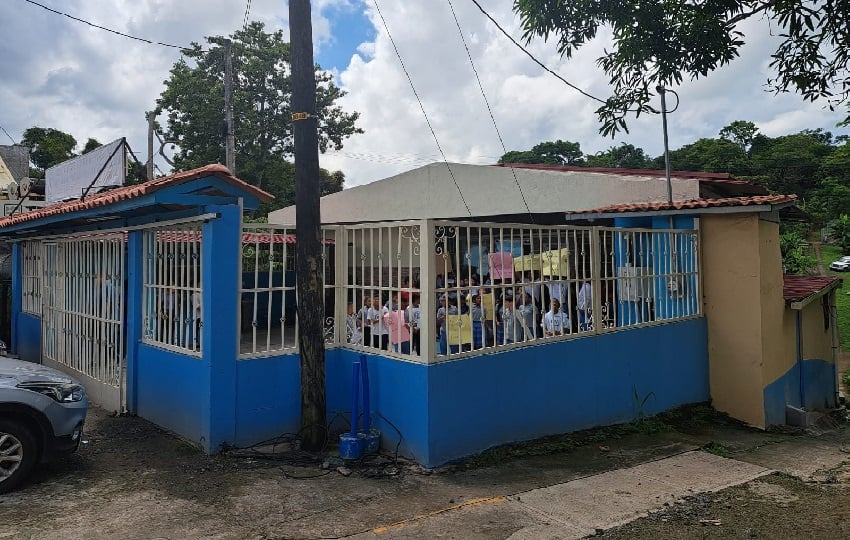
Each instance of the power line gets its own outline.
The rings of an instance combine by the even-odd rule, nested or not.
[[[55,14],[64,16],[76,21],[98,29],[102,30],[127,38],[151,44],[174,48],[181,50],[193,50],[191,48],[162,42],[150,40],[131,35],[105,27],[54,9],[34,1],[35,0],[23,0],[26,2],[44,9]]]
[[[5,135],[11,140],[13,144],[17,144],[17,143],[13,137],[7,132],[3,126],[0,126],[0,130],[2,130]]]
[[[405,66],[402,58],[393,38],[392,37],[385,19],[378,4],[378,0],[372,0],[381,19],[390,41],[400,62],[402,69],[406,76],[413,92],[417,100],[440,153],[445,163],[451,178],[470,217],[472,217],[471,211],[464,197],[461,189],[455,177],[437,137],[434,129],[428,117],[423,104],[416,90],[412,80]]]
[[[474,73],[480,90],[491,119],[498,138],[504,153],[508,153],[487,97],[477,70],[474,63],[471,53],[464,36],[451,0],[447,0],[459,33],[460,38],[466,51],[471,66]],[[520,184],[514,167],[509,167],[531,222],[534,223],[534,219]]]
[[[587,92],[568,81],[548,67],[539,60],[531,53],[511,36],[480,4],[477,0],[471,0],[486,17],[513,43],[517,47],[542,68],[557,78],[570,87],[587,97],[603,104],[608,102]]]

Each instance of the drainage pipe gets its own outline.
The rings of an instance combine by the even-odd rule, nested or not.
[[[361,354],[360,358],[361,368],[361,374],[363,390],[363,412],[364,416],[363,425],[363,431],[368,434],[371,429],[371,424],[370,391],[367,356],[365,354]]]
[[[796,310],[796,338],[797,360],[799,379],[799,386],[800,408],[806,410],[805,403],[804,378],[803,371],[803,355],[802,332],[802,310]]]
[[[355,361],[352,366],[353,370],[352,377],[352,402],[351,425],[351,429],[350,433],[351,437],[356,437],[358,430],[359,404],[360,375],[361,367],[361,361]]]

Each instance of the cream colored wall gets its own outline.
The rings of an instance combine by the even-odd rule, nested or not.
[[[803,354],[803,359],[818,359],[833,362],[832,335],[834,321],[830,321],[830,329],[824,329],[824,320],[822,302],[820,298],[804,307],[802,316]]]
[[[716,214],[703,216],[700,221],[702,248],[704,298],[708,330],[711,396],[714,407],[754,426],[764,427],[763,378],[763,345],[765,336],[763,330],[762,299],[775,287],[774,278],[770,277],[763,287],[761,277],[762,272],[760,235],[761,229],[757,214]]]
[[[781,254],[779,243],[779,223],[759,221],[759,251],[761,272],[760,289],[760,303],[762,310],[763,382],[765,386],[782,376],[796,363],[796,338],[795,315],[786,307],[783,294],[783,276]]]

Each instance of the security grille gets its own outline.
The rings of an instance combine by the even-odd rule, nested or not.
[[[143,343],[195,356],[201,356],[202,347],[200,335],[203,324],[202,273],[202,237],[200,225],[193,225],[182,228],[144,230],[143,235]]]
[[[43,271],[42,264],[41,242],[37,241],[27,241],[21,243],[22,283],[22,312],[40,316],[42,312],[41,280]]]

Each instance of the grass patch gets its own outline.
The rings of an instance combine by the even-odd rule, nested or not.
[[[850,295],[846,294],[850,291],[850,273],[835,272],[829,269],[829,264],[843,256],[840,246],[828,245],[823,244],[821,248],[822,261],[828,275],[846,278],[841,288],[836,290],[836,304],[837,318],[842,350],[850,350]]]
[[[729,448],[722,444],[718,443],[712,441],[704,446],[703,450],[714,455],[725,458],[730,456],[731,452]]]
[[[848,372],[845,372],[842,378],[845,388],[848,393],[850,393],[850,370],[846,371]]]

